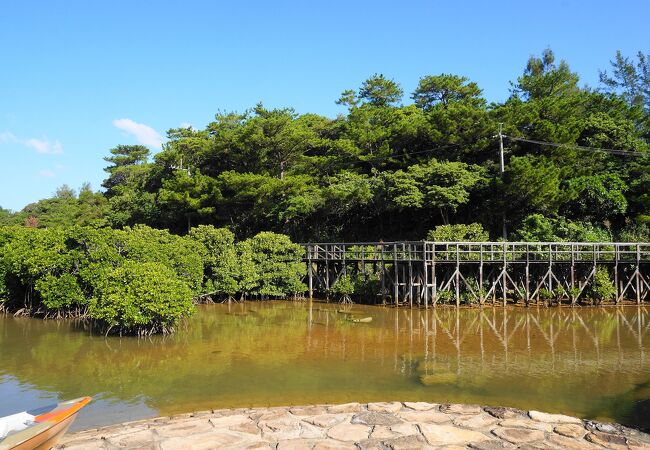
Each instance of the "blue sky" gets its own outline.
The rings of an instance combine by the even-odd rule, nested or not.
[[[268,107],[292,106],[299,112],[314,112],[333,117],[344,111],[334,103],[343,89],[355,88],[372,73],[381,73],[401,83],[406,93],[412,92],[420,76],[445,72],[467,76],[480,85],[489,101],[501,101],[508,96],[509,82],[521,74],[528,57],[550,47],[580,75],[583,83],[597,85],[598,70],[607,68],[617,49],[630,56],[640,50],[650,52],[650,1],[606,1],[551,0],[531,2],[513,1],[285,1],[222,2],[218,1],[23,1],[4,1],[0,6],[0,155],[0,206],[18,211],[28,203],[51,195],[64,182],[77,189],[86,180],[99,189],[109,148],[119,144],[144,143],[157,150],[167,129],[185,124],[203,128],[218,111],[241,111],[261,101]]]

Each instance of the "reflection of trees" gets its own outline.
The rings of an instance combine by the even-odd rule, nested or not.
[[[635,424],[638,417],[626,413],[632,403],[608,401],[604,399],[620,397],[630,386],[650,381],[650,362],[645,357],[644,343],[650,335],[650,325],[646,307],[630,308],[568,309],[521,309],[439,310],[431,311],[422,325],[428,338],[416,374],[432,395],[450,401],[507,404],[524,408],[529,407],[579,414],[594,417],[594,405],[603,404],[598,415]],[[650,397],[650,389],[645,392]]]
[[[264,383],[255,373],[285,373],[307,353],[307,359],[322,360],[339,357],[364,359],[365,348],[373,349],[381,339],[379,329],[365,327],[362,331],[358,325],[346,322],[335,312],[310,311],[303,304],[279,303],[237,303],[206,307],[173,336],[156,336],[145,339],[92,336],[76,330],[72,322],[41,322],[3,317],[0,335],[0,375],[7,374],[41,389],[56,391],[63,398],[85,394],[108,393],[112,397],[127,401],[142,396],[150,406],[173,402],[175,396],[204,399],[207,392],[218,398],[219,388],[214,381],[232,377],[231,383]],[[317,318],[330,324],[323,327],[315,323]],[[307,320],[311,313],[314,323]],[[350,338],[357,334],[361,339]]]
[[[628,390],[618,396],[605,398],[598,404],[593,407],[588,413],[590,417],[610,416],[610,411],[616,411],[615,419],[619,422],[635,426],[646,432],[650,432],[650,380],[645,382],[634,385]]]
[[[644,354],[650,331],[649,311],[643,307],[600,308],[456,309],[417,310],[355,306],[346,308],[358,317],[373,316],[372,324],[350,323],[339,305],[281,302],[241,303],[205,306],[174,335],[143,339],[94,336],[69,322],[0,317],[0,375],[9,375],[39,388],[56,392],[62,397],[101,393],[126,402],[141,397],[151,407],[164,409],[179,403],[190,408],[246,404],[267,394],[268,402],[281,403],[392,399],[492,403],[589,415],[595,398],[619,396],[636,385],[649,381],[650,365]],[[616,418],[617,405],[610,402],[603,408]]]
[[[192,320],[183,331],[171,337],[156,337],[149,339],[107,338],[71,331],[71,325],[62,330],[48,322],[35,327],[28,324],[29,332],[3,333],[0,339],[2,350],[0,374],[11,374],[22,381],[44,389],[55,390],[65,397],[86,393],[110,392],[112,396],[126,400],[142,395],[151,400],[171,395],[176,386],[186,385],[188,381],[199,385],[227,371],[238,360],[249,358],[266,365],[283,365],[296,358],[299,351],[297,346],[284,345],[281,352],[269,351],[283,339],[290,341],[301,340],[304,336],[305,310],[293,308],[275,312],[272,308],[261,309],[250,315],[238,304],[231,314],[201,314],[199,320]],[[277,322],[286,325],[282,330],[273,324]]]

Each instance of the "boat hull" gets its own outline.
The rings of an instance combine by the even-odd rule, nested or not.
[[[16,446],[10,448],[13,450],[48,450],[54,446],[58,441],[67,431],[75,419],[77,414],[74,414],[46,430]]]
[[[65,433],[76,418],[78,411],[91,401],[90,397],[77,399],[37,410],[38,415],[34,414],[34,422],[26,428],[8,435],[5,439],[0,440],[0,450],[46,450],[52,448]]]

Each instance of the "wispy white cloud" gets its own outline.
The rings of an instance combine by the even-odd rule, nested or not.
[[[163,137],[155,130],[151,127],[145,124],[139,123],[127,118],[113,120],[113,125],[129,134],[134,136],[139,143],[149,147],[159,149],[162,145],[164,141]]]
[[[35,138],[23,139],[19,138],[11,132],[6,131],[4,132],[0,132],[0,144],[19,144],[32,149],[36,150],[37,153],[42,154],[49,154],[56,155],[64,153],[62,145],[58,140],[52,141],[45,139],[39,139]]]
[[[37,153],[44,154],[63,154],[63,149],[61,143],[57,140],[53,142],[46,140],[32,138],[24,141],[24,145],[31,148],[36,149]]]

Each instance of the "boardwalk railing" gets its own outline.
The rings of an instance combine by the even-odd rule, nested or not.
[[[554,300],[574,304],[586,298],[593,283],[598,266],[606,268],[616,288],[615,303],[630,299],[639,303],[650,299],[650,243],[524,242],[452,242],[402,241],[398,242],[313,243],[304,244],[310,297],[316,292],[327,295],[338,278],[343,274],[354,276],[356,280],[374,279],[378,288],[375,296],[383,303],[390,301],[399,304],[429,306],[444,301],[475,303],[519,301],[526,303]]]

